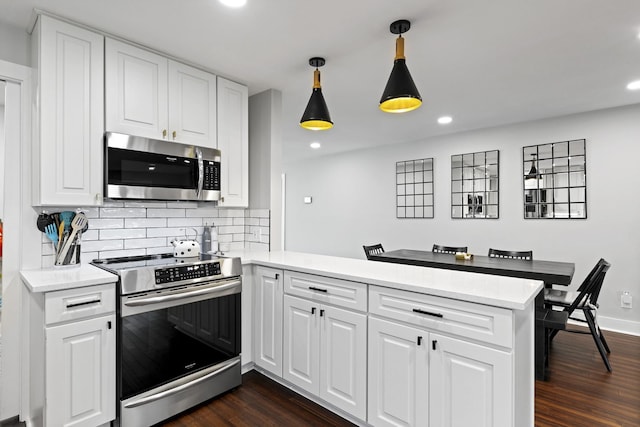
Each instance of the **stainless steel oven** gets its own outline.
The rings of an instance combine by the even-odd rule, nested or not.
[[[93,264],[118,274],[120,278],[117,332],[117,425],[128,427],[148,426],[159,422],[241,384],[240,343],[241,299],[241,264],[239,258],[221,258],[205,255],[195,258],[175,258],[170,254],[156,256],[132,257],[95,260]]]

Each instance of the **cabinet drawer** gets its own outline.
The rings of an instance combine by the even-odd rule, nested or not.
[[[285,293],[311,299],[315,301],[331,304],[364,312],[367,310],[367,285],[363,283],[349,281],[310,274],[289,271],[285,271],[284,276],[284,285]]]
[[[93,317],[107,313],[115,312],[115,284],[105,284],[45,293],[45,321],[47,325],[56,323]]]
[[[512,332],[513,319],[511,310],[418,293],[375,286],[370,286],[369,293],[369,313],[408,323],[433,330],[457,335],[505,347],[511,348],[513,343]]]

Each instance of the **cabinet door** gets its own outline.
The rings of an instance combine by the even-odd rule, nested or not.
[[[369,338],[368,349],[369,368],[368,377],[368,423],[374,426],[428,426],[429,396],[429,353],[427,348],[428,333],[423,330],[375,318],[370,316],[368,334]]]
[[[35,43],[39,42],[38,55],[39,127],[34,157],[39,160],[36,172],[38,189],[34,193],[36,205],[76,206],[89,206],[102,204],[102,171],[104,94],[104,57],[103,36],[45,16],[39,16],[34,38]]]
[[[115,419],[115,315],[110,315],[46,328],[46,342],[45,391],[47,398],[45,409],[45,426],[83,426],[92,427]]]
[[[217,106],[216,93],[216,76],[181,63],[169,60],[168,64],[169,132],[169,139],[181,143],[197,145],[213,148],[217,148],[216,115]]]
[[[430,421],[432,426],[483,426],[488,427],[511,426],[515,423],[513,419],[512,356],[508,353],[456,339],[431,333],[429,345],[431,349],[430,372],[431,377],[430,394]]]
[[[255,294],[254,331],[255,340],[254,345],[255,356],[254,360],[256,365],[281,377],[282,373],[282,347],[283,301],[282,270],[273,269],[262,267],[256,267],[254,279],[255,283]]]
[[[283,378],[300,387],[314,394],[319,394],[319,347],[318,324],[319,304],[306,300],[286,295],[284,295],[284,307]]]
[[[221,198],[219,206],[232,207],[248,207],[248,189],[248,91],[247,87],[225,79],[217,77],[218,115],[217,125],[218,133],[218,148],[221,152]]]
[[[107,131],[118,132],[133,135],[159,139],[166,138],[168,130],[168,93],[167,76],[168,60],[161,56],[145,50],[111,39],[107,38],[105,45],[105,126]]]
[[[330,306],[321,306],[320,311],[320,397],[348,413],[361,419],[366,419],[366,358],[367,352],[366,315]]]

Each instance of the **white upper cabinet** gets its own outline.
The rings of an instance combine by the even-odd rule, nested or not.
[[[221,152],[221,199],[218,206],[229,207],[248,207],[249,196],[248,183],[249,179],[248,142],[248,88],[243,85],[218,77],[217,82],[218,112],[218,148]]]
[[[33,204],[37,206],[53,205],[58,206],[87,206],[100,205],[102,201],[103,180],[102,173],[104,119],[104,36],[40,14],[32,35],[35,75],[35,86],[34,99],[36,109],[33,158],[34,162],[34,194]]]
[[[168,69],[169,87],[169,120],[170,138],[180,142],[216,148],[216,122],[217,118],[216,87],[216,76],[183,64],[170,60]]]
[[[216,79],[214,75],[174,61],[152,52],[115,40],[107,38],[105,45],[105,56],[106,130],[133,135],[216,148]]]

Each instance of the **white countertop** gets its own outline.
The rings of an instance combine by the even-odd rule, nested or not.
[[[118,278],[117,276],[104,270],[88,264],[81,264],[80,266],[66,267],[53,267],[34,270],[25,270],[20,272],[23,281],[27,287],[32,292],[45,292],[75,288],[93,285],[113,283],[117,282]]]
[[[522,310],[532,304],[536,295],[543,289],[543,282],[539,281],[459,271],[363,260],[357,259],[285,251],[275,252],[234,252],[225,253],[225,256],[241,256],[243,264],[254,264],[326,276],[450,298],[511,309]]]

